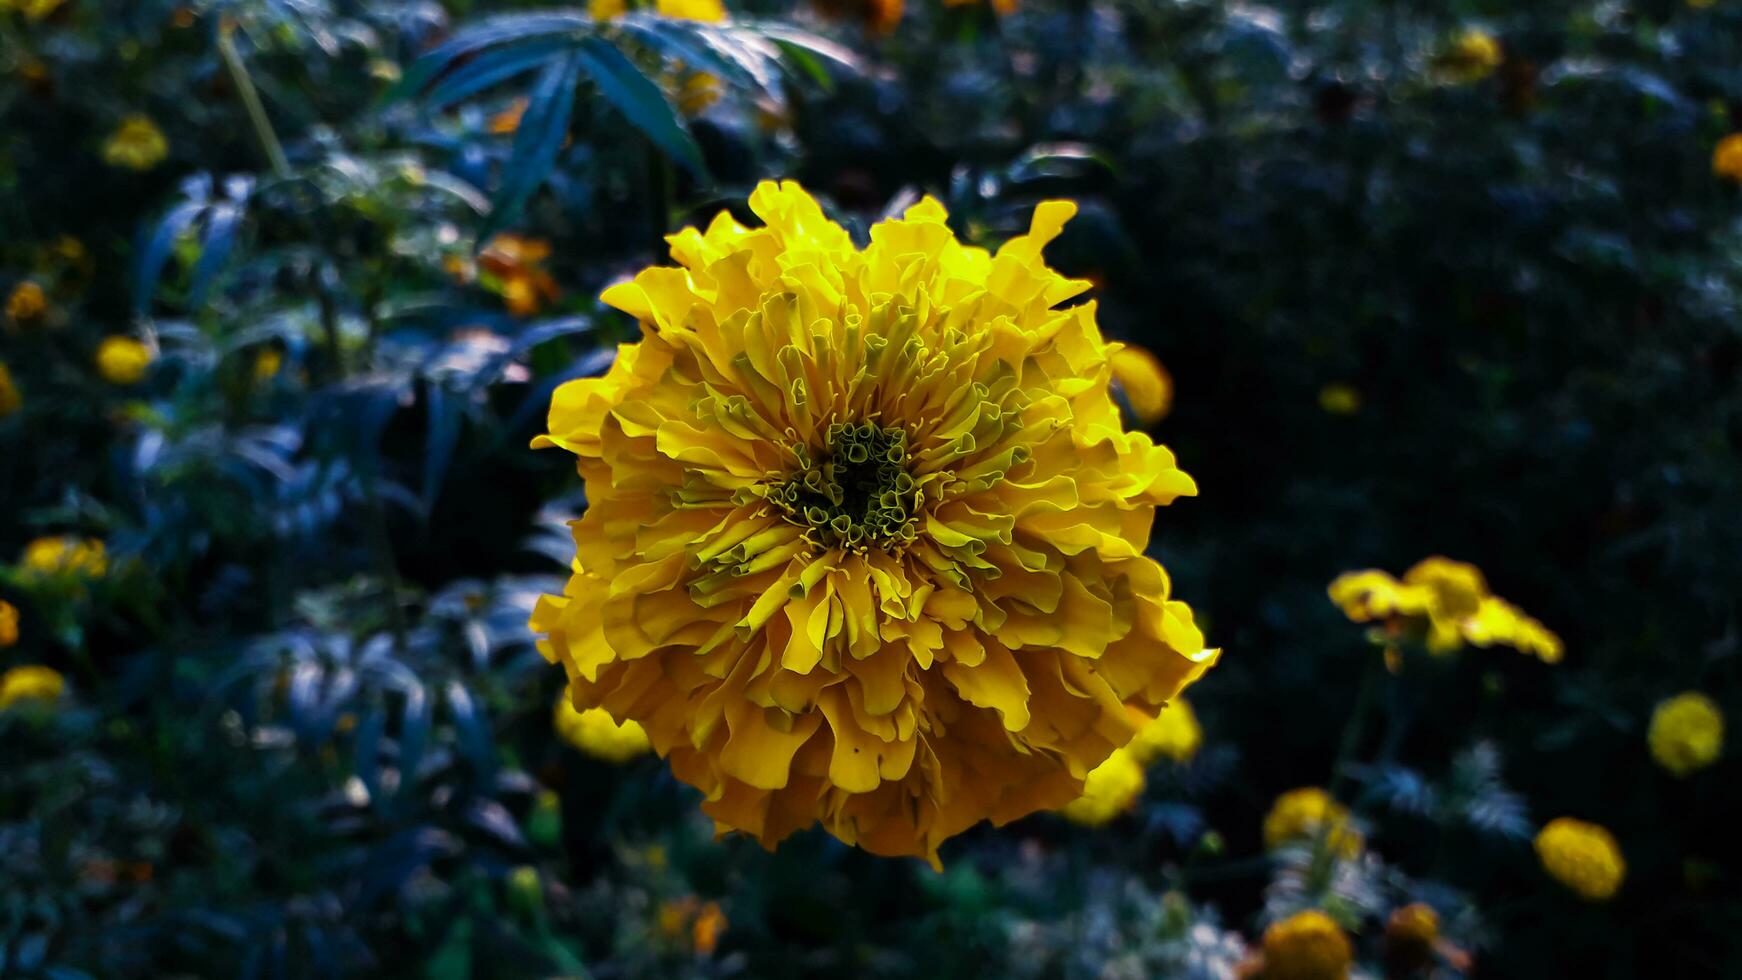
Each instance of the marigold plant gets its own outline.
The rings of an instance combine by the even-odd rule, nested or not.
[[[1483,574],[1473,565],[1436,556],[1423,560],[1406,572],[1401,582],[1383,571],[1371,569],[1344,573],[1328,586],[1328,597],[1354,622],[1383,622],[1395,632],[1417,630],[1432,653],[1447,653],[1468,643],[1480,647],[1506,645],[1550,663],[1559,662],[1564,652],[1559,637],[1512,604],[1491,594]]]
[[[1306,910],[1266,927],[1262,940],[1262,964],[1256,975],[1264,980],[1343,980],[1349,976],[1353,960],[1353,947],[1346,933],[1329,915],[1317,910]]]
[[[154,357],[151,349],[138,340],[123,336],[112,336],[105,339],[98,347],[94,359],[98,372],[107,381],[118,386],[129,386],[137,383],[144,378]]]
[[[65,681],[61,674],[51,668],[37,665],[26,665],[9,669],[0,675],[0,710],[5,710],[24,702],[52,703],[64,694]]]
[[[1263,838],[1267,849],[1275,850],[1291,843],[1304,842],[1314,843],[1322,836],[1329,851],[1346,859],[1358,857],[1365,845],[1364,836],[1351,826],[1349,811],[1321,787],[1303,787],[1286,792],[1277,797],[1263,821]]]
[[[746,228],[727,214],[669,237],[677,268],[651,268],[602,296],[642,324],[604,377],[570,382],[556,392],[544,445],[575,453],[590,507],[573,528],[578,558],[565,595],[545,597],[532,617],[547,656],[567,668],[577,703],[640,721],[678,776],[700,789],[719,828],[746,831],[767,846],[816,821],[843,840],[883,855],[935,856],[940,843],[983,819],[1001,823],[1078,798],[1086,776],[1215,659],[1161,566],[1144,554],[1155,507],[1197,490],[1167,449],[1123,428],[1110,389],[1115,345],[1101,337],[1094,302],[1060,308],[1089,286],[1048,269],[1040,254],[1076,210],[1067,201],[1040,204],[1028,232],[993,252],[960,244],[931,198],[874,227],[862,249],[796,183],[762,183],[749,200],[764,227]]]
[[[1559,817],[1549,822],[1539,833],[1535,841],[1535,848],[1544,869],[1558,881],[1587,901],[1604,901],[1614,896],[1625,878],[1626,863],[1615,837],[1605,827],[1569,817]]]
[[[1202,743],[1203,733],[1199,722],[1190,704],[1183,698],[1176,698],[1152,719],[1146,721],[1127,748],[1140,765],[1147,765],[1161,758],[1167,758],[1177,762],[1187,762],[1195,755]]]
[[[1721,754],[1724,737],[1724,719],[1721,711],[1712,699],[1700,692],[1687,692],[1661,702],[1654,711],[1649,725],[1648,743],[1653,759],[1665,770],[1678,777],[1687,775],[1712,764]]]

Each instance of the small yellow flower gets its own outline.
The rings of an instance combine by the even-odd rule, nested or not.
[[[0,418],[4,418],[17,412],[22,406],[22,396],[15,384],[9,369],[4,362],[0,362]]]
[[[37,579],[69,574],[86,578],[102,578],[108,571],[108,559],[104,542],[95,538],[80,539],[70,536],[49,536],[35,539],[27,544],[20,559],[20,566]]]
[[[106,381],[116,385],[126,386],[138,383],[145,375],[154,355],[147,346],[136,339],[118,335],[105,338],[99,346],[95,356],[95,363],[99,373]]]
[[[1102,763],[1087,775],[1082,795],[1063,806],[1059,812],[1070,821],[1087,827],[1101,827],[1131,809],[1144,789],[1145,779],[1143,768],[1128,750],[1122,748],[1116,750]]]
[[[507,107],[492,116],[487,124],[487,131],[494,135],[510,135],[517,132],[530,102],[529,98],[522,97],[512,100]],[[610,19],[598,17],[595,15],[595,19]]]
[[[662,902],[658,910],[658,931],[671,940],[687,939],[690,946],[698,955],[709,956],[716,950],[719,939],[728,926],[728,921],[717,901],[700,902],[695,896],[686,896],[679,899]]]
[[[628,11],[626,0],[589,0],[588,7],[589,16],[596,21],[608,21],[622,15]]]
[[[1559,817],[1545,826],[1535,840],[1535,848],[1544,869],[1552,876],[1587,901],[1606,901],[1617,892],[1625,877],[1626,864],[1618,843],[1605,827],[1568,817]]]
[[[1353,960],[1352,944],[1342,928],[1321,910],[1306,910],[1271,925],[1265,930],[1262,940],[1262,969],[1260,975],[1264,980],[1343,980],[1349,976]]]
[[[1372,569],[1345,573],[1333,581],[1326,591],[1331,599],[1352,622],[1382,621],[1395,629],[1407,626],[1419,627],[1431,652],[1446,653],[1467,643],[1482,647],[1505,644],[1549,663],[1559,662],[1564,651],[1558,636],[1511,604],[1491,594],[1482,574],[1475,566],[1436,556],[1418,563],[1399,581],[1382,571]]]
[[[256,381],[262,383],[267,382],[276,377],[282,368],[283,353],[274,347],[266,347],[259,351],[255,358],[253,366],[253,375]]]
[[[151,170],[168,156],[169,146],[164,134],[150,118],[141,114],[135,114],[127,117],[105,143],[103,149],[103,158],[108,165],[140,171]]]
[[[19,636],[19,612],[16,607],[4,600],[0,600],[0,648],[10,647],[17,643]]]
[[[1145,425],[1151,425],[1165,418],[1171,410],[1174,387],[1171,375],[1160,361],[1149,350],[1133,345],[1126,345],[1114,352],[1110,360],[1113,375],[1129,402],[1139,422]]]
[[[1503,62],[1504,56],[1500,43],[1493,35],[1478,29],[1472,29],[1462,33],[1440,60],[1440,66],[1447,77],[1454,82],[1467,83],[1478,81],[1491,75]]]
[[[1356,414],[1360,409],[1362,401],[1360,390],[1349,384],[1335,383],[1323,386],[1318,395],[1318,404],[1324,412],[1334,415],[1344,416]]]
[[[1263,821],[1263,836],[1267,850],[1275,850],[1288,844],[1300,842],[1315,843],[1322,835],[1330,852],[1350,861],[1359,855],[1364,847],[1364,839],[1361,833],[1350,826],[1348,809],[1333,799],[1323,788],[1305,787],[1286,792],[1278,797]]]
[[[1721,754],[1724,735],[1724,718],[1716,703],[1701,692],[1686,692],[1660,703],[1655,709],[1649,727],[1648,742],[1652,756],[1662,768],[1679,778],[1711,765]]]
[[[65,0],[0,0],[0,10],[13,9],[23,14],[27,20],[34,22],[43,20],[53,13],[63,4]]]
[[[691,927],[692,943],[697,953],[705,956],[712,955],[717,947],[720,936],[724,933],[729,923],[718,902],[709,901],[703,905]]]
[[[619,725],[604,708],[592,708],[577,712],[566,693],[557,700],[554,715],[554,726],[559,736],[585,754],[609,762],[621,764],[651,751],[651,744],[642,726],[634,720],[627,720]]]
[[[708,22],[724,21],[727,17],[727,11],[722,0],[655,0],[655,9],[658,14],[669,18]]]
[[[11,292],[6,305],[7,319],[15,325],[22,326],[33,324],[40,320],[48,310],[48,302],[46,294],[41,285],[31,280],[25,280],[18,283]]]
[[[65,681],[61,674],[50,668],[37,665],[27,665],[10,669],[0,676],[0,711],[8,709],[21,702],[30,701],[52,703],[61,697],[65,689]]]
[[[1715,176],[1742,183],[1742,132],[1728,134],[1717,143],[1712,156],[1712,169]]]
[[[1197,752],[1202,742],[1202,731],[1191,705],[1181,696],[1163,707],[1153,719],[1148,719],[1136,708],[1129,709],[1146,719],[1126,749],[1142,767],[1164,757],[1179,763],[1189,761]]]

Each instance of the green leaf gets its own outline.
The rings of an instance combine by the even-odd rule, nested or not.
[[[583,62],[583,50],[547,63],[529,97],[528,107],[517,130],[509,159],[504,169],[502,181],[492,201],[492,210],[478,236],[479,243],[487,242],[494,233],[519,216],[531,195],[547,178],[566,139]]]
[[[637,129],[699,179],[707,179],[707,172],[699,147],[681,124],[675,111],[656,84],[647,77],[615,47],[598,37],[587,37],[581,41],[577,54],[602,95]]]

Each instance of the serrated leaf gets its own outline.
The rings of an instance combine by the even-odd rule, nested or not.
[[[599,37],[588,37],[581,42],[577,54],[601,95],[609,102],[638,130],[648,137],[657,147],[676,160],[699,179],[707,179],[707,173],[700,149],[679,121],[676,111],[665,98],[660,88],[615,47]]]
[[[502,181],[492,201],[492,210],[478,236],[479,242],[486,242],[500,229],[519,216],[526,202],[549,174],[567,135],[577,87],[586,57],[583,48],[547,64],[529,97],[529,103],[516,134],[510,157],[504,169]]]

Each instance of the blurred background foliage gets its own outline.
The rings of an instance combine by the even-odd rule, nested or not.
[[[1737,709],[1742,528],[1742,7],[1729,0],[1575,0],[1539,4],[1178,0],[895,0],[594,2],[590,10],[497,0],[0,0],[0,740],[0,975],[43,976],[1346,976],[1500,976],[1719,976],[1742,965],[1737,766],[1690,733],[1712,713],[1652,715],[1683,690]],[[1104,329],[1155,353],[1172,379],[1139,420],[1175,449],[1203,494],[1162,513],[1153,545],[1227,656],[1191,696],[1198,720],[1100,830],[1044,815],[952,843],[941,874],[802,834],[775,854],[712,834],[692,795],[649,756],[610,762],[552,712],[562,680],[534,651],[525,621],[536,594],[559,590],[579,485],[562,457],[527,451],[555,384],[604,369],[634,327],[595,303],[600,286],[664,257],[660,235],[733,206],[767,176],[799,178],[857,230],[931,192],[965,238],[996,244],[1048,196],[1083,205],[1050,260],[1096,282]],[[1565,641],[1558,666],[1498,648],[1429,656],[1351,623],[1324,593],[1340,571],[1405,568],[1435,552],[1465,560]],[[1536,832],[1560,815],[1607,827],[1626,862],[1618,891],[1580,899],[1616,867],[1601,843],[1558,863]]]

